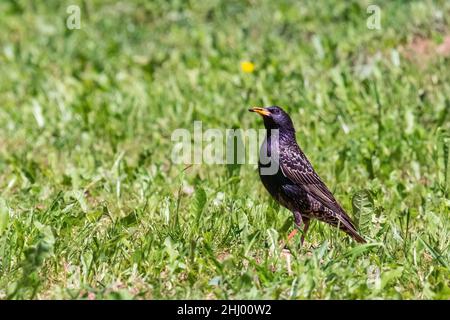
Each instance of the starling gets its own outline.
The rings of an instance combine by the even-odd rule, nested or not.
[[[293,213],[296,226],[301,229],[303,224],[301,243],[303,241],[309,226],[310,219],[317,219],[339,228],[358,242],[363,243],[367,242],[357,232],[353,222],[340,205],[315,171],[307,158],[296,142],[295,131],[290,116],[278,106],[261,108],[257,107],[249,109],[249,111],[259,113],[263,118],[266,131],[266,138],[261,146],[258,167],[260,177],[263,184],[274,199]],[[273,167],[275,162],[276,172],[268,172],[269,166]],[[297,228],[288,237],[289,241],[297,232]],[[271,161],[262,161],[263,157],[269,157]]]

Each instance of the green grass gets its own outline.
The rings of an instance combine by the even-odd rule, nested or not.
[[[44,1],[7,0],[0,2],[0,211],[0,298],[91,298],[324,299],[450,299],[450,201],[449,197],[450,99],[450,58],[438,54],[409,58],[404,49],[419,36],[438,46],[450,32],[450,6],[448,1],[377,1],[382,11],[382,30],[368,30],[366,24],[368,1],[282,1],[278,2],[234,1]],[[347,211],[358,218],[368,245],[357,245],[343,234],[321,223],[314,222],[302,248],[297,238],[291,245],[290,271],[278,245],[293,227],[292,213],[274,203],[262,186],[254,166],[196,165],[184,171],[185,166],[170,163],[172,131],[177,128],[193,129],[193,120],[203,121],[203,128],[262,128],[261,119],[246,111],[250,105],[276,105],[286,107],[296,124],[298,141],[315,167]],[[68,30],[65,25],[67,5],[81,5],[81,30]],[[242,73],[239,64],[246,59],[256,64],[254,73]],[[400,56],[400,64],[395,64],[395,52]]]

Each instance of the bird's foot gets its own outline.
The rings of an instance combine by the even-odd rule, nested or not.
[[[298,229],[293,229],[295,230],[291,231],[287,238],[287,242],[281,241],[280,250],[285,251],[285,250],[289,251],[288,245],[293,237],[298,233]],[[302,237],[301,243],[303,246],[303,235]]]
[[[299,232],[297,231],[299,230],[295,229],[288,235],[288,237],[287,241],[289,242],[291,239],[292,238]]]

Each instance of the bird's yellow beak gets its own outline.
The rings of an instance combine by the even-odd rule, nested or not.
[[[270,114],[270,112],[263,108],[259,107],[254,107],[249,109],[250,112],[255,112],[263,116],[269,116]]]

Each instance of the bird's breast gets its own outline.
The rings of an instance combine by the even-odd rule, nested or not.
[[[277,155],[279,154],[279,143],[268,136],[263,142],[260,149],[260,156],[258,164],[259,176],[264,186],[272,197],[282,205],[290,209],[291,209],[290,203],[287,201],[283,191],[283,187],[290,182],[284,175],[280,169],[279,158]]]

